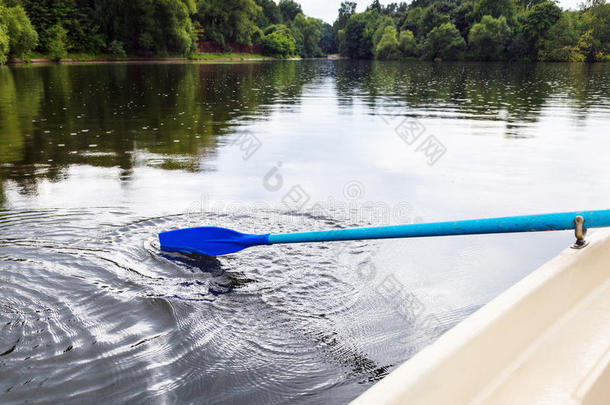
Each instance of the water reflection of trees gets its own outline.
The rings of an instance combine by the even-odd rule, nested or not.
[[[345,107],[351,105],[354,97],[360,97],[372,110],[389,101],[403,104],[405,116],[414,111],[429,116],[444,116],[452,112],[451,119],[496,119],[506,121],[509,129],[512,123],[516,129],[520,122],[534,122],[538,120],[545,103],[554,98],[562,98],[564,103],[575,111],[580,118],[585,119],[593,105],[599,105],[602,99],[607,100],[610,94],[610,70],[603,64],[577,64],[475,63],[389,62],[355,63],[343,60],[337,69],[337,89],[339,102]]]
[[[71,165],[84,164],[102,167],[120,167],[122,178],[128,178],[136,165],[143,164],[167,169],[200,170],[199,161],[214,156],[223,136],[232,134],[249,121],[265,119],[278,99],[288,108],[297,108],[303,84],[316,75],[314,66],[291,62],[276,63],[228,64],[168,64],[57,66],[6,68],[0,69],[0,161],[3,178],[15,181],[23,192],[34,192],[39,179],[59,180],[67,176],[67,170]]]
[[[34,192],[40,178],[56,181],[66,177],[70,166],[77,164],[120,168],[120,179],[129,179],[135,166],[144,165],[192,171],[207,170],[211,165],[199,165],[215,155],[219,145],[249,122],[264,119],[275,109],[298,109],[304,84],[318,86],[330,80],[334,83],[341,112],[357,101],[366,104],[371,112],[388,101],[400,107],[399,113],[462,119],[506,120],[506,136],[519,136],[523,123],[537,122],[546,103],[573,108],[578,119],[584,120],[596,106],[607,105],[610,94],[610,71],[605,64],[542,64],[379,62],[342,60],[334,62],[289,62],[226,64],[167,64],[59,66],[0,68],[0,176],[17,182],[23,192]]]

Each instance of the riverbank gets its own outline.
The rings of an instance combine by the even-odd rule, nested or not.
[[[181,56],[169,56],[165,57],[157,56],[145,57],[139,56],[117,57],[111,55],[101,54],[69,54],[67,58],[56,61],[45,55],[36,54],[27,59],[19,59],[8,61],[8,64],[37,64],[60,63],[128,63],[136,62],[139,63],[168,63],[186,61],[212,62],[235,61],[253,61],[276,60],[292,60],[301,58],[279,58],[266,56],[258,54],[242,53],[199,53],[187,57]]]
[[[257,54],[239,53],[203,53],[186,57],[178,56],[170,56],[166,57],[154,56],[150,57],[132,56],[123,58],[119,58],[108,55],[98,55],[80,54],[70,55],[66,58],[56,61],[49,57],[42,55],[37,55],[26,60],[19,59],[7,61],[6,65],[43,64],[51,64],[55,63],[64,64],[93,63],[101,64],[110,63],[167,63],[190,62],[240,62],[287,60],[314,60],[318,59],[337,60],[348,60],[351,58],[335,54],[332,54],[325,57],[315,58],[307,58],[293,57],[285,58],[271,57]],[[403,57],[398,61],[420,61],[422,58],[412,57]],[[597,62],[606,63],[610,63],[610,56],[606,55],[603,59]],[[465,60],[465,62],[478,62],[473,60]],[[571,62],[574,63],[585,63],[583,62]]]

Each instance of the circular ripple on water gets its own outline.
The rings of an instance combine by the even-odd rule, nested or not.
[[[385,369],[368,358],[361,348],[364,343],[348,332],[359,309],[357,280],[340,263],[335,248],[320,244],[252,248],[245,253],[216,258],[161,253],[156,235],[160,231],[194,225],[188,216],[142,219],[123,211],[107,209],[0,213],[1,310],[0,365],[4,371],[0,389],[7,402],[42,399],[50,401],[97,399],[102,401],[199,400],[204,397],[208,403],[243,402],[276,403],[307,398],[348,381],[367,380],[383,374]],[[345,226],[328,218],[306,217],[307,223],[277,220],[277,213],[261,211],[255,214],[197,218],[203,224],[221,224],[248,232],[258,229],[284,231]],[[356,256],[367,252],[366,243],[351,253]]]

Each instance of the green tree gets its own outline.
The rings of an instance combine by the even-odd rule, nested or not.
[[[71,37],[70,41],[72,46],[79,50],[89,52],[98,52],[106,47],[106,43],[103,35],[100,31],[100,27],[96,17],[96,8],[99,0],[74,0],[76,5],[76,11],[72,19],[73,23],[69,28]]]
[[[538,4],[526,12],[524,21],[522,27],[522,31],[527,42],[527,53],[536,59],[537,53],[538,41],[545,36],[549,28],[558,21],[562,14],[561,10],[553,1],[545,1]]]
[[[5,7],[0,4],[0,24],[5,27],[6,34],[9,39],[9,49],[8,53],[11,58],[21,58],[28,54],[30,51],[36,47],[38,39],[38,35],[32,25],[23,8],[19,6],[11,7]]]
[[[273,24],[275,25],[270,25],[266,27],[263,31],[263,35],[267,35],[272,33],[277,30],[281,29],[285,29],[289,28],[285,25],[283,24]]]
[[[260,7],[260,11],[257,15],[256,20],[257,27],[264,28],[270,25],[282,23],[282,16],[278,7],[274,0],[255,0],[256,4]]]
[[[582,21],[583,33],[580,40],[580,48],[587,61],[594,61],[601,60],[604,54],[610,54],[610,5],[604,1],[599,1],[588,5],[589,7],[582,13]]]
[[[290,29],[284,25],[275,25],[277,26],[268,27],[272,30],[267,31],[260,41],[263,48],[264,55],[285,57],[294,55],[296,51],[296,42]]]
[[[1,23],[0,24],[0,65],[5,64],[8,58],[9,48],[9,38],[7,32],[6,26]]]
[[[115,57],[120,58],[126,58],[127,55],[122,42],[115,40],[109,44],[108,48],[108,52]]]
[[[477,17],[481,18],[485,15],[490,15],[495,18],[499,18],[501,16],[505,16],[507,20],[511,20],[515,16],[516,7],[515,0],[480,0],[475,3],[474,9],[474,13]]]
[[[591,29],[584,32],[579,39],[578,46],[579,53],[580,53],[584,56],[584,60],[591,62],[601,59],[600,51],[599,51],[602,46],[601,42],[595,37],[592,29]]]
[[[333,28],[330,24],[326,23],[322,23],[322,32],[319,44],[322,54],[327,55],[336,53],[338,50],[337,42],[335,34]]]
[[[346,25],[341,40],[341,51],[344,55],[354,59],[367,59],[371,58],[372,40],[366,38],[367,18],[365,13],[351,15]]]
[[[356,12],[357,3],[349,1],[342,2],[338,11],[338,16],[336,20],[333,25],[333,29],[335,32],[337,36],[339,31],[344,29],[351,15],[355,14]]]
[[[52,60],[59,61],[67,57],[67,31],[59,23],[49,28],[46,33],[47,41],[47,49]]]
[[[104,41],[99,29],[99,20],[100,15],[96,15],[96,9],[103,5],[104,0],[13,0],[23,7],[39,35],[39,44],[42,51],[47,50],[47,43],[50,39],[46,34],[51,26],[60,25],[67,30],[66,46],[72,50],[100,51],[104,46]]]
[[[517,6],[524,10],[526,10],[530,9],[536,5],[543,2],[548,0],[516,0],[516,2]]]
[[[382,37],[385,33],[385,29],[388,27],[394,27],[394,21],[391,17],[387,16],[381,16],[377,21],[375,30],[373,34],[372,39],[373,49],[376,49]]]
[[[304,43],[305,39],[303,34],[298,26],[293,21],[288,23],[289,28],[295,41],[295,55],[301,55],[301,56],[305,54]],[[296,19],[299,17],[295,17],[295,21]]]
[[[421,24],[422,16],[423,18],[424,9],[420,7],[411,7],[407,13],[404,21],[401,27],[401,31],[409,30],[415,33],[419,32],[418,30]]]
[[[196,38],[194,25],[191,17],[197,10],[195,0],[135,0],[127,2],[120,0],[95,0],[95,17],[106,44],[116,40],[124,43],[127,51],[145,51],[149,53],[165,54],[170,53],[188,54],[195,50]]]
[[[400,32],[400,28],[404,23],[408,13],[409,7],[407,3],[403,1],[399,3],[398,3],[395,11],[392,15],[396,23],[396,27]]]
[[[585,57],[580,52],[578,45],[580,37],[579,21],[580,15],[576,12],[567,11],[561,17],[547,32],[544,38],[540,40],[539,59],[545,61],[561,61],[565,62],[572,61],[584,61]]]
[[[450,21],[432,29],[427,36],[423,46],[423,56],[425,59],[456,60],[462,58],[464,49],[466,48],[465,42],[459,31]]]
[[[463,37],[467,37],[470,30],[475,22],[474,7],[473,2],[462,2],[459,7],[453,10],[452,17],[454,23],[460,32]]]
[[[450,21],[450,16],[442,12],[439,4],[435,3],[428,7],[424,10],[418,28],[417,27],[418,36],[423,37],[429,33],[435,28]]]
[[[348,21],[344,30],[339,32],[339,40],[340,50],[343,55],[358,59],[371,59],[374,55],[375,47],[373,43],[373,38],[380,24],[384,21],[384,17],[380,16],[378,11],[375,9],[361,13],[353,14]]]
[[[371,4],[367,7],[367,11],[376,11],[381,14],[382,8],[381,4],[379,0],[373,0]]]
[[[297,3],[293,0],[279,0],[279,9],[282,16],[284,22],[286,23],[294,20],[297,15],[303,13],[303,11],[300,4]]]
[[[497,18],[487,15],[482,18],[480,23],[474,24],[469,33],[469,44],[472,54],[476,59],[483,60],[500,60],[504,58],[506,45],[510,37],[510,29],[504,16]]]
[[[222,44],[229,43],[237,43],[250,45],[252,42],[252,36],[256,31],[256,25],[255,20],[257,16],[263,10],[252,0],[199,0],[197,4],[197,11],[194,18],[201,24],[204,30],[202,39]]]
[[[377,59],[388,60],[392,60],[399,59],[401,55],[399,48],[399,44],[397,38],[397,33],[396,29],[392,26],[386,26],[382,37],[377,46],[375,50],[375,55]]]
[[[21,0],[21,4],[26,11],[32,23],[35,27],[40,37],[40,44],[42,49],[46,51],[48,42],[52,39],[48,36],[49,30],[53,26],[58,24],[63,26],[70,21],[75,9],[75,5],[73,0]]]
[[[317,57],[321,55],[321,50],[319,46],[319,43],[322,36],[322,21],[316,18],[306,17],[302,14],[298,14],[295,18],[292,25],[302,36],[302,49],[299,54],[303,57]]]
[[[418,52],[417,47],[417,42],[415,38],[413,33],[409,30],[404,31],[400,32],[399,39],[399,48],[403,56],[408,57],[417,56]]]
[[[195,0],[155,0],[153,9],[149,11],[143,27],[143,34],[149,35],[153,40],[154,46],[151,50],[162,53],[175,52],[186,55],[192,53],[196,48],[194,27],[190,16],[196,11]],[[159,21],[166,21],[160,25]]]

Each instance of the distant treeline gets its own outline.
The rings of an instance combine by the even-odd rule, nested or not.
[[[212,42],[223,45],[228,52],[230,44],[259,45],[266,55],[284,57],[292,56],[317,57],[332,53],[340,53],[351,58],[372,59],[420,58],[434,60],[472,59],[477,60],[509,60],[592,61],[608,60],[610,53],[610,5],[603,0],[587,0],[578,11],[563,11],[551,0],[420,0],[382,5],[376,0],[362,13],[356,13],[356,2],[343,2],[334,25],[304,15],[301,6],[292,0],[194,0],[0,0],[0,64],[11,58],[27,58],[33,50],[58,60],[66,57],[68,53],[105,54],[123,58],[128,54],[147,56],[189,55],[197,51],[197,41]]]
[[[483,60],[576,61],[594,61],[607,60],[610,53],[610,5],[603,0],[588,0],[580,6],[580,11],[562,11],[554,1],[542,0],[456,0],[452,1],[414,0],[410,4],[402,3],[383,6],[376,0],[362,13],[355,13],[356,2],[343,2],[339,11],[339,16],[333,27],[342,54],[354,58],[398,59],[402,57],[415,57],[432,60],[456,60],[460,59]]]
[[[165,56],[172,55],[188,55],[197,51],[197,41],[211,41],[226,46],[225,50],[230,51],[228,44],[260,45],[267,55],[284,57],[291,56],[317,57],[335,50],[332,26],[317,19],[304,16],[300,5],[292,0],[280,0],[279,5],[272,0],[0,0],[0,61],[10,58],[22,58],[33,50],[50,56],[55,59],[65,58],[68,53],[108,54],[118,57],[124,57],[128,54]]]

